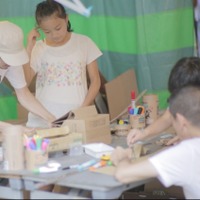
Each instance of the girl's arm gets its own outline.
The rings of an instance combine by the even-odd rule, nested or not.
[[[87,66],[88,73],[89,79],[89,87],[88,92],[82,105],[83,106],[87,106],[91,105],[94,101],[99,91],[100,87],[100,78],[97,62],[96,60],[94,61]]]

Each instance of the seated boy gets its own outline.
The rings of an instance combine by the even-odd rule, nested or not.
[[[169,100],[169,111],[173,126],[181,140],[181,142],[148,158],[142,159],[141,161],[131,162],[127,154],[127,151],[119,147],[115,150],[111,156],[112,162],[117,166],[115,176],[120,182],[127,183],[149,178],[157,177],[164,186],[167,187],[174,185],[180,186],[183,188],[184,194],[187,199],[200,199],[200,159],[199,161],[200,153],[200,105],[200,88],[193,86],[187,86],[173,93],[172,94]]]
[[[184,57],[177,61],[171,70],[168,82],[168,89],[170,93],[172,93],[177,90],[185,86],[192,85],[196,86],[200,86],[200,58],[198,57]],[[159,134],[166,130],[167,129],[172,125],[172,122],[170,118],[170,114],[168,109],[167,109],[164,114],[155,121],[155,122],[148,126],[143,130],[137,129],[131,129],[131,130],[127,137],[127,141],[128,145],[131,145],[136,142]],[[170,145],[174,143],[179,142],[179,140],[178,135],[171,140],[166,145]]]

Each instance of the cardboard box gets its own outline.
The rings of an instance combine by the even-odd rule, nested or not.
[[[50,142],[48,148],[48,152],[50,152],[61,151],[70,149],[70,145],[77,139],[81,139],[79,138],[82,137],[82,134],[78,133],[69,133],[68,135],[52,137],[49,137]]]
[[[92,106],[85,107],[74,110],[73,111],[74,115],[74,119],[68,119],[63,122],[62,126],[68,126],[70,130],[70,132],[75,132],[82,133],[83,135],[83,143],[85,144],[87,143],[100,142],[108,144],[112,143],[111,142],[111,134],[109,125],[110,123],[108,114],[98,114],[96,109],[94,105]]]
[[[49,139],[48,152],[52,152],[65,150],[70,149],[70,145],[75,141],[78,139],[79,140],[81,139],[82,141],[82,134],[80,133],[70,132],[68,126],[62,126],[64,127],[46,129],[36,130],[36,134],[40,136],[42,138],[47,138]]]
[[[110,116],[110,120],[112,121],[114,119],[121,113],[126,109],[128,108],[128,107],[131,103],[131,91],[134,90],[137,98],[138,93],[138,89],[136,76],[134,71],[135,70],[131,69],[129,70],[117,77],[111,81],[105,84],[106,95],[107,99],[108,108]]]

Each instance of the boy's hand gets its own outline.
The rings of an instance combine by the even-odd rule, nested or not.
[[[169,140],[168,141],[165,145],[168,146],[176,144],[180,142],[180,140],[179,136],[176,136],[171,139]]]
[[[124,159],[128,159],[126,158],[130,159],[131,157],[132,150],[129,148],[125,149],[121,147],[116,147],[116,149],[112,152],[111,157],[111,159],[110,159],[112,163],[116,166],[118,165],[118,163]]]
[[[144,131],[143,130],[135,129],[131,129],[127,137],[127,145],[130,147],[131,146],[136,142],[140,140],[144,139],[145,135]]]

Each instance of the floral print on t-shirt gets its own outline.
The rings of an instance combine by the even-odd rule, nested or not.
[[[81,78],[81,76],[83,68],[81,67],[81,63],[77,62],[70,62],[66,64],[64,63],[54,63],[42,62],[41,65],[41,69],[38,74],[37,79],[37,87],[39,88],[43,88],[43,87],[48,85],[49,86],[56,85],[57,87],[72,86],[82,85]]]

